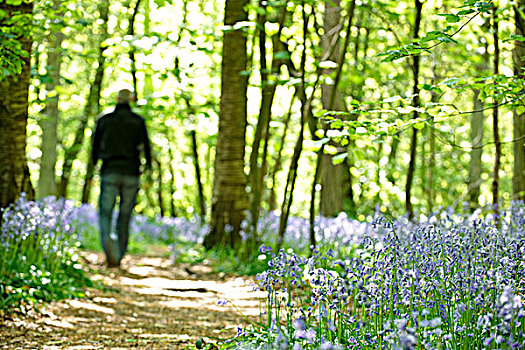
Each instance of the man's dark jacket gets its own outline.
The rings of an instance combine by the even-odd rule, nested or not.
[[[146,167],[151,169],[151,158],[150,145],[144,119],[140,116],[132,111],[129,104],[117,104],[114,111],[103,116],[98,120],[93,138],[92,151],[92,160],[95,165],[100,158],[103,162],[101,172],[103,174],[116,173],[126,175],[134,175],[138,176],[140,173],[140,153],[142,146],[144,151],[146,162]]]

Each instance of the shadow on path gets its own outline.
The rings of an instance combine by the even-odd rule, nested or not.
[[[234,305],[247,317],[257,321],[260,310],[258,301],[265,296],[262,292],[254,292],[251,280],[214,274],[208,266],[172,266],[166,258],[129,256],[123,261],[122,269],[107,269],[102,264],[102,255],[88,252],[85,257],[93,281],[99,281],[109,288],[105,289],[88,289],[88,298],[80,300],[67,300],[48,304],[39,317],[32,319],[19,319],[0,326],[0,349],[182,349],[192,347],[199,338],[204,338],[206,342],[214,342],[216,338],[224,339],[232,337],[237,333],[237,327],[247,326],[247,320],[230,305]],[[223,306],[216,304],[221,298],[232,302]]]

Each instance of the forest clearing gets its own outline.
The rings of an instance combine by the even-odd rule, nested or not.
[[[525,349],[525,0],[110,0],[0,0],[0,349],[333,349]]]

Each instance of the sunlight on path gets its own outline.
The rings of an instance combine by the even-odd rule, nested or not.
[[[88,298],[81,300],[68,300],[48,305],[42,316],[12,321],[0,326],[0,349],[174,349],[183,349],[194,344],[198,338],[203,338],[208,342],[235,336],[238,327],[246,326],[246,320],[230,304],[234,305],[246,316],[256,321],[260,312],[258,301],[265,297],[264,293],[253,291],[253,281],[213,274],[209,266],[171,266],[168,259],[152,257],[125,257],[122,270],[106,269],[102,264],[103,259],[99,254],[89,253],[84,257],[93,271],[92,279],[106,286],[106,289],[90,289]],[[216,303],[223,298],[232,302],[222,307]]]

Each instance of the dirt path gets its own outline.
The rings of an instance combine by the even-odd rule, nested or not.
[[[131,256],[125,258],[121,269],[106,269],[102,264],[101,254],[86,254],[86,260],[93,271],[91,276],[94,281],[100,281],[109,288],[104,290],[91,288],[87,299],[56,302],[45,307],[43,315],[35,318],[15,320],[0,326],[0,349],[183,349],[193,347],[198,339],[202,338],[208,343],[235,336],[238,326],[246,326],[246,320],[233,308],[232,304],[239,308],[243,314],[255,320],[259,314],[259,298],[263,297],[262,293],[253,291],[253,281],[213,274],[210,268],[204,265],[194,266],[171,266],[169,259]],[[223,306],[216,304],[221,298],[232,302]]]

